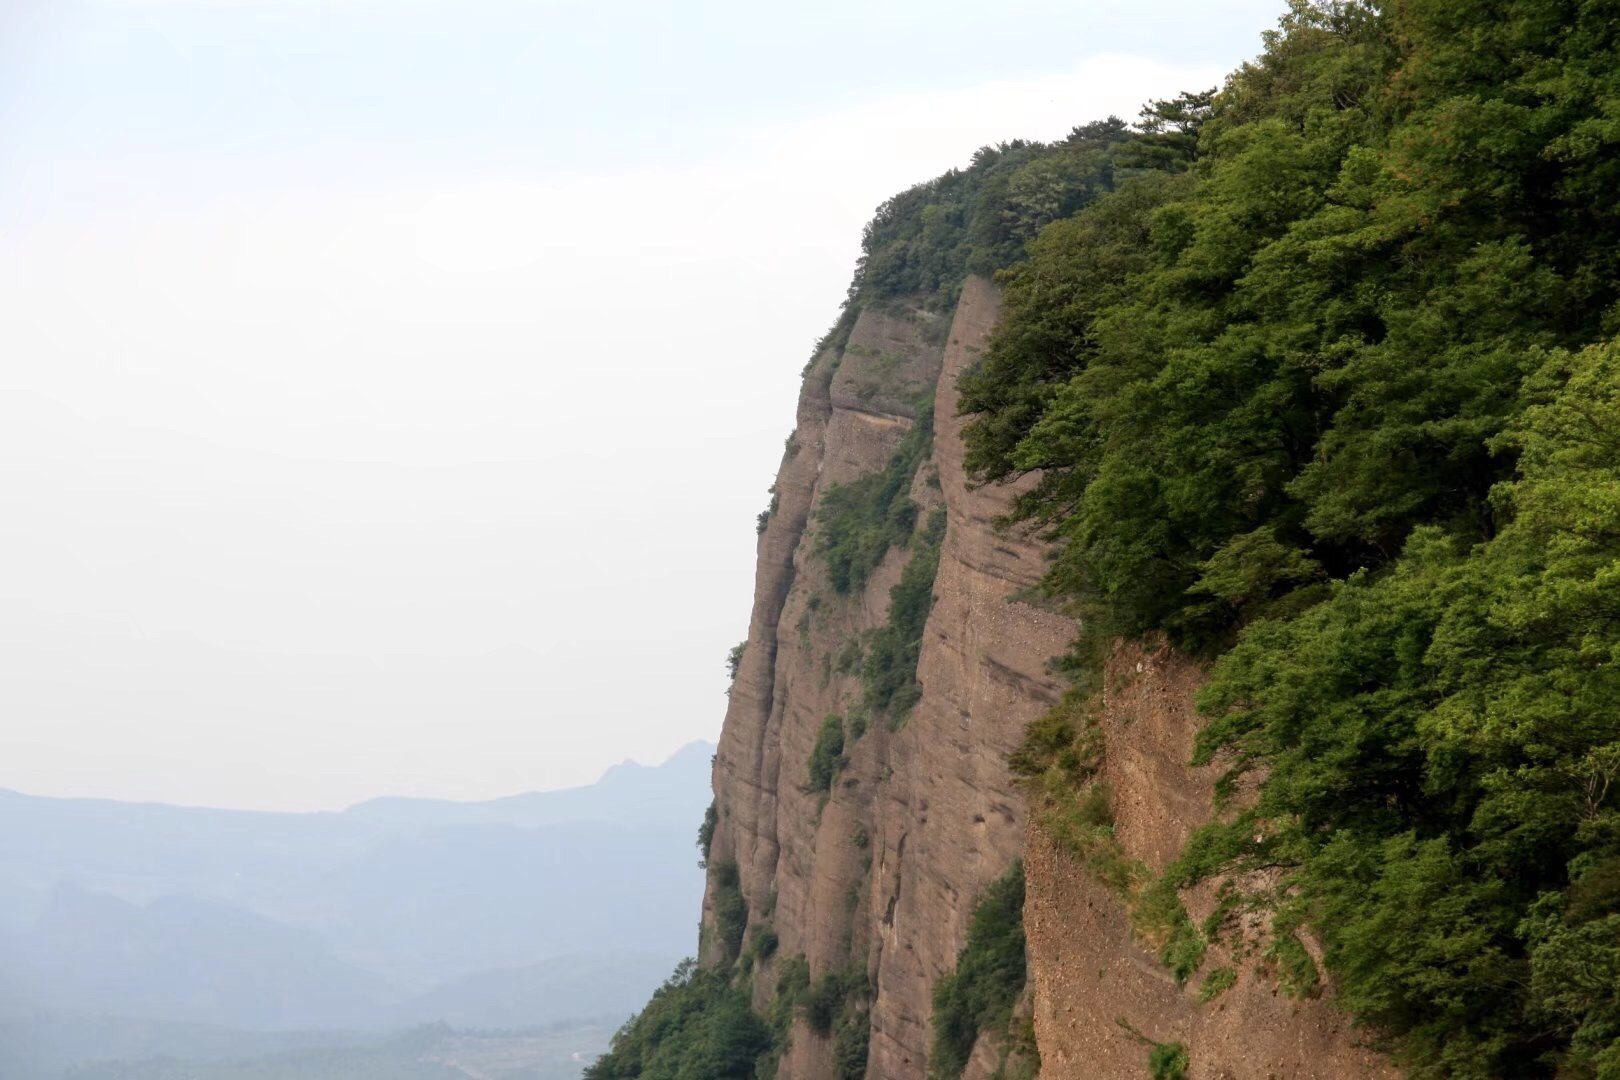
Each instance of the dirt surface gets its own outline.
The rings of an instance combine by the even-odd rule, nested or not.
[[[1026,854],[1026,924],[1034,981],[1036,1031],[1046,1079],[1057,1080],[1146,1076],[1148,1048],[1142,1040],[1183,1043],[1190,1057],[1189,1080],[1305,1080],[1309,1078],[1391,1078],[1400,1075],[1380,1056],[1367,1049],[1330,997],[1299,1000],[1281,993],[1272,974],[1217,944],[1210,949],[1201,974],[1229,964],[1239,972],[1236,984],[1209,1003],[1198,1002],[1199,974],[1179,988],[1168,970],[1134,939],[1124,904],[1075,858],[1031,827]],[[1109,661],[1104,694],[1105,778],[1112,790],[1117,834],[1127,854],[1159,870],[1177,854],[1191,830],[1210,816],[1216,769],[1187,767],[1199,722],[1192,699],[1204,676],[1197,666],[1165,647],[1121,646]],[[1208,885],[1183,896],[1191,917],[1198,923],[1215,908],[1214,889]]]

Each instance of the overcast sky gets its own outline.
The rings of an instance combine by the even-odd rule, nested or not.
[[[887,195],[967,160],[976,146],[1005,138],[1059,138],[1078,122],[1135,112],[1143,100],[1207,86],[1255,50],[1282,5],[1274,0],[975,0],[819,0],[813,3],[490,0],[0,0],[0,785],[29,792],[282,809],[336,808],[380,793],[476,798],[586,782],[625,757],[653,763],[689,741],[719,734],[726,649],[745,635],[752,590],[755,515],[766,503],[809,347],[836,315],[866,218]]]

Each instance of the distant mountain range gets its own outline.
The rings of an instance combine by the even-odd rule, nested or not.
[[[535,1028],[573,1021],[611,1027],[638,1006],[696,940],[692,916],[703,890],[693,839],[707,803],[712,745],[691,744],[661,766],[617,765],[591,786],[470,803],[398,798],[375,799],[340,813],[282,814],[38,797],[0,792],[0,1076],[55,1076],[81,1050],[91,1057],[184,1056],[195,1049],[234,1045],[228,1032],[377,1031],[440,1021],[462,1028]],[[325,1041],[268,1044],[243,1036],[243,1050],[332,1045]],[[85,1042],[66,1035],[92,1018],[99,1038]]]

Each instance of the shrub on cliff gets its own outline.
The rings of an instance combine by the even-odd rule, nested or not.
[[[842,718],[835,714],[831,714],[824,718],[807,763],[807,782],[804,789],[807,793],[828,792],[837,774],[844,764],[843,752],[845,736]]]
[[[818,529],[814,550],[826,563],[834,590],[841,595],[859,591],[891,547],[908,545],[916,526],[918,507],[908,496],[914,477],[932,450],[933,420],[931,404],[925,403],[910,429],[883,468],[846,484],[832,486],[822,497],[817,512]]]
[[[710,900],[713,913],[713,924],[729,961],[739,957],[748,919],[747,903],[741,891],[739,869],[734,860],[712,864],[710,871]]]
[[[1023,926],[1024,879],[1022,863],[1015,863],[1010,871],[987,887],[975,907],[966,943],[954,970],[937,980],[933,993],[934,1044],[929,1060],[929,1075],[936,1080],[953,1080],[962,1074],[980,1032],[1006,1032],[1010,1028],[1015,1006],[1027,979],[1026,941]]]
[[[712,848],[714,834],[718,824],[718,812],[716,802],[712,800],[705,812],[704,818],[699,828],[696,842],[700,852],[699,868],[706,868]]]
[[[871,633],[861,671],[864,690],[864,705],[875,714],[887,714],[893,719],[903,718],[922,695],[916,675],[924,628],[934,600],[933,591],[946,523],[946,511],[935,510],[913,544],[913,553],[892,591],[885,625]]]
[[[1150,1050],[1148,1061],[1148,1072],[1152,1080],[1185,1080],[1189,1066],[1189,1057],[1185,1046],[1179,1042],[1153,1044]]]
[[[831,1038],[835,1071],[840,1080],[862,1080],[866,1069],[870,1029],[869,1007],[870,987],[864,967],[852,966],[826,972],[820,979],[798,991],[798,1007],[808,1026],[817,1034]]]

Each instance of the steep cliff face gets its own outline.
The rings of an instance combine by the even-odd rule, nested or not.
[[[1204,968],[1234,965],[1237,983],[1213,1001],[1200,1002],[1196,982],[1180,987],[1131,928],[1126,903],[1027,818],[1023,790],[1006,765],[1029,723],[1059,701],[1065,686],[1047,667],[1074,637],[1074,622],[1026,599],[1046,567],[1042,545],[998,525],[1020,488],[972,485],[965,473],[956,381],[984,347],[999,312],[994,286],[970,277],[951,317],[908,302],[863,309],[843,344],[826,347],[807,369],[797,419],[759,543],[758,579],[749,635],[733,688],[714,770],[717,819],[709,862],[735,870],[747,918],[740,945],[724,941],[714,877],[705,904],[705,960],[746,953],[754,1008],[770,1016],[780,980],[802,956],[811,984],[841,973],[863,974],[870,993],[861,1016],[869,1022],[867,1078],[925,1076],[933,1034],[931,994],[937,980],[956,965],[977,899],[1018,857],[1026,859],[1026,920],[1035,1029],[1047,1077],[1133,1077],[1147,1074],[1145,1040],[1186,1045],[1193,1077],[1339,1077],[1384,1075],[1381,1060],[1359,1047],[1343,1019],[1322,1001],[1282,997],[1274,979],[1214,947]],[[1211,811],[1213,771],[1186,768],[1198,722],[1191,702],[1203,673],[1170,651],[1120,647],[1103,681],[1104,774],[1119,842],[1127,856],[1161,869]],[[820,512],[831,492],[888,468],[917,425],[928,422],[931,396],[935,436],[904,491],[918,512],[911,544],[892,544],[859,586],[841,593],[820,546]],[[861,671],[870,642],[889,620],[891,596],[935,511],[944,512],[944,531],[915,673],[921,692],[910,709],[875,713],[867,707]],[[817,1030],[796,1010],[778,1076],[815,1080],[850,1075],[837,1031]],[[812,782],[812,761],[831,717],[845,741],[826,790]],[[997,1040],[984,1038],[964,1075],[988,1077],[1002,1060]],[[1196,921],[1214,909],[1213,889],[1183,898]]]
[[[733,690],[714,771],[718,821],[710,862],[736,862],[750,930],[773,929],[779,945],[753,978],[755,1006],[768,1009],[777,968],[803,954],[812,979],[853,965],[871,980],[869,1077],[922,1076],[931,1042],[931,986],[957,959],[976,898],[1023,852],[1023,803],[1005,763],[1028,721],[1055,702],[1061,688],[1045,667],[1073,633],[1068,620],[1012,598],[1038,581],[1044,561],[1035,545],[997,533],[993,523],[1012,497],[1008,489],[970,489],[963,472],[955,378],[971,363],[996,321],[996,296],[988,281],[969,279],[952,318],[908,305],[862,311],[843,348],[824,351],[807,372],[795,432],[777,480],[775,508],[760,539],[759,574],[748,642]],[[870,716],[863,734],[846,736],[845,763],[826,794],[807,789],[809,762],[825,717],[860,715],[863,690],[853,651],[888,619],[891,591],[918,544],[890,549],[859,591],[839,596],[816,549],[816,511],[829,491],[881,469],[919,418],[919,402],[932,393],[937,426],[931,452],[910,482],[921,522],[943,507],[945,527],[916,673],[922,691],[908,715]],[[834,1075],[830,1042],[799,1021],[780,1075],[809,1078]],[[710,957],[723,946],[710,934]]]

